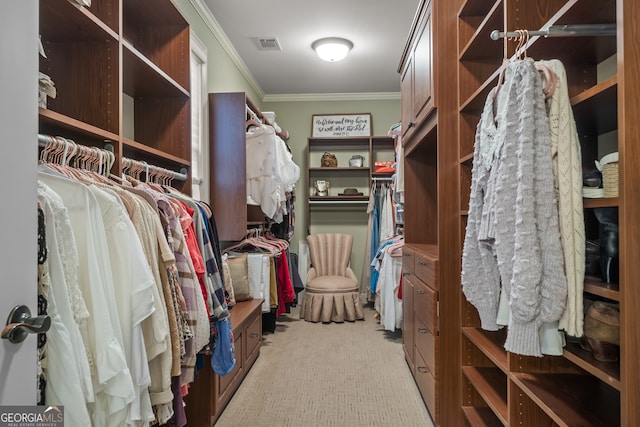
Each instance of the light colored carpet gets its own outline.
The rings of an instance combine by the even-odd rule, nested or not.
[[[215,425],[217,427],[312,427],[316,426],[349,427],[393,426],[404,427],[429,427],[433,424],[404,358],[401,334],[384,331],[374,318],[374,310],[365,307],[365,320],[353,323],[333,324],[311,323],[299,319],[298,309],[294,309],[291,314],[279,316],[275,333],[264,335],[260,356]]]

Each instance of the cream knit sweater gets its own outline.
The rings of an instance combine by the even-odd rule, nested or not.
[[[560,238],[549,134],[549,127],[541,85],[541,79],[531,58],[508,64],[509,79],[500,90],[505,92],[506,107],[495,125],[493,118],[493,92],[489,95],[476,133],[469,214],[463,252],[462,286],[466,299],[477,308],[484,329],[497,330],[496,318],[501,283],[508,295],[511,315],[505,348],[510,352],[526,355],[541,356],[539,330],[542,324],[559,320],[564,311],[567,293],[567,286]]]
[[[568,93],[568,87],[565,68],[559,60],[537,61],[550,68],[557,76],[557,86],[553,96],[546,101],[550,127],[550,138],[554,171],[556,193],[558,198],[559,221],[568,289],[567,305],[559,324],[559,329],[564,329],[568,335],[579,337],[583,335],[583,295],[585,268],[585,238],[582,187],[582,170],[581,149]]]

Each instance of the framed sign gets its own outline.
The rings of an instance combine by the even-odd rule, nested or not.
[[[312,137],[343,137],[368,136],[372,136],[371,117],[371,113],[359,113],[357,114],[321,114],[312,116]]]

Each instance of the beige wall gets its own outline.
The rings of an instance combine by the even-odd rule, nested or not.
[[[400,98],[394,100],[320,101],[293,101],[263,102],[261,97],[229,56],[206,21],[202,18],[194,4],[198,0],[176,0],[177,5],[190,23],[191,29],[207,47],[208,61],[208,84],[209,92],[246,92],[249,98],[259,105],[262,111],[275,111],[278,124],[289,131],[291,136],[288,142],[293,152],[294,160],[301,168],[301,179],[297,186],[296,215],[296,229],[291,245],[292,251],[298,251],[298,242],[306,237],[306,158],[306,144],[311,128],[311,118],[313,114],[344,113],[372,113],[373,135],[386,135],[390,126],[400,120]],[[330,213],[319,213],[314,215],[312,232],[335,231],[348,233],[354,235],[354,245],[352,264],[354,271],[360,277],[364,256],[364,243],[366,236],[367,217],[363,207],[360,211],[346,211]]]

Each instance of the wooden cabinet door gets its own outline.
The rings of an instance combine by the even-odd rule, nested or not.
[[[416,35],[416,41],[413,54],[413,103],[412,107],[415,123],[419,124],[427,117],[434,108],[433,91],[433,74],[432,67],[433,63],[432,59],[432,33],[431,4],[426,9]]]
[[[407,140],[412,128],[415,126],[415,119],[413,113],[413,59],[411,54],[407,60],[405,67],[401,76],[401,111],[402,127],[403,141]]]

